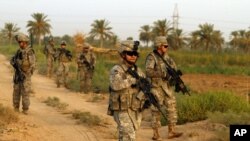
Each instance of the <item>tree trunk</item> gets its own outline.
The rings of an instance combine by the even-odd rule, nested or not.
[[[103,37],[101,35],[100,42],[100,47],[103,48]]]

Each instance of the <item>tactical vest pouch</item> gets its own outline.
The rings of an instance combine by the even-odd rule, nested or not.
[[[69,61],[68,57],[64,54],[62,54],[60,58],[60,61],[63,62],[69,62]]]
[[[127,110],[128,108],[128,103],[127,94],[120,94],[120,110]]]
[[[137,110],[141,109],[143,105],[144,98],[144,94],[142,92],[138,92],[140,93],[134,94],[133,93],[132,98],[131,109],[136,111]]]
[[[30,63],[28,59],[28,57],[24,57],[24,59],[22,61],[21,69],[25,72],[27,72],[28,71],[30,67]]]
[[[115,93],[111,93],[110,95],[111,97],[111,109],[114,110],[119,110],[120,109],[119,106],[120,108],[119,103],[119,94]]]

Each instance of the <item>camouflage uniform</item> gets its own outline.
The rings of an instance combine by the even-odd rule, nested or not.
[[[57,49],[55,57],[58,58],[59,62],[59,64],[57,70],[57,77],[56,81],[58,89],[62,83],[67,89],[68,87],[68,78],[69,68],[70,62],[72,58],[72,55],[70,51],[64,48],[61,48]],[[66,43],[63,41],[62,40],[61,46],[66,46]]]
[[[21,73],[22,74],[26,77],[25,78],[23,82],[19,81],[15,82],[14,83],[13,89],[14,87],[13,96],[13,105],[15,110],[18,111],[19,111],[20,101],[22,96],[22,108],[24,113],[28,113],[27,112],[29,108],[30,102],[29,98],[29,94],[31,90],[31,77],[35,68],[35,61],[36,59],[34,51],[31,47],[27,45],[27,47],[22,49],[20,44],[20,49],[17,50],[16,54],[12,58],[10,62],[13,67],[15,63],[16,63]],[[25,42],[28,44],[29,39],[26,35],[22,34],[20,34],[16,36],[17,41],[20,42]],[[21,76],[19,76],[15,72],[14,76],[14,80]],[[16,70],[14,71],[17,72]]]
[[[96,62],[96,58],[94,54],[90,49],[90,45],[85,43],[84,47],[82,51],[78,56],[77,60],[78,68],[78,73],[80,81],[80,92],[88,93],[90,90],[92,86],[91,83],[92,83],[92,79],[94,71],[94,67]]]
[[[133,87],[137,82],[137,80],[127,73],[128,67],[128,66],[123,59],[123,62],[120,64],[113,67],[110,72],[110,92],[109,109],[108,114],[113,116],[118,126],[119,134],[119,141],[135,141],[136,139],[136,130],[140,127],[142,115],[141,117],[141,109],[143,105],[145,100],[144,95],[139,89],[138,87]],[[118,51],[121,53],[124,50],[131,50],[132,47],[133,49],[133,41],[123,41],[121,46],[122,50]],[[132,68],[136,70],[140,76],[144,76],[143,72],[138,68],[134,65]]]
[[[52,76],[53,70],[54,57],[56,52],[56,50],[53,43],[53,38],[50,38],[49,40],[49,44],[48,44],[44,47],[44,51],[43,51],[46,56],[47,62],[47,76],[50,77]]]
[[[161,106],[166,106],[167,112],[168,122],[169,126],[175,126],[177,121],[176,101],[173,90],[172,89],[169,84],[168,80],[169,76],[166,69],[166,66],[160,57],[155,53],[155,49],[154,52],[152,52],[147,56],[146,61],[146,72],[147,78],[149,78],[152,86],[151,91],[157,98],[157,99]],[[159,135],[158,130],[161,126],[160,118],[161,114],[156,108],[152,106],[151,108],[152,116],[152,127],[154,131],[154,135],[153,139],[156,140],[160,140],[160,136]],[[164,60],[173,68],[176,69],[176,65],[174,61],[165,53],[163,56]],[[167,46],[167,42],[166,37],[158,37],[157,36],[155,45],[156,47],[160,46],[157,44],[166,44]]]

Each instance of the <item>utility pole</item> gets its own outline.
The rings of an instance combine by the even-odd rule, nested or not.
[[[178,28],[179,20],[179,16],[177,4],[175,4],[175,6],[173,16],[173,29],[176,31]]]

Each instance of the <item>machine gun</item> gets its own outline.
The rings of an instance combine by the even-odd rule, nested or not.
[[[169,65],[166,60],[164,60],[162,56],[156,51],[153,52],[158,55],[162,60],[165,64],[166,65],[166,69],[168,73],[170,76],[170,80],[169,80],[171,85],[174,86],[175,86],[175,90],[176,92],[180,92],[180,91],[184,94],[188,94],[190,97],[191,95],[189,92],[189,91],[182,80],[180,76],[182,75],[182,72],[180,70],[176,70]]]
[[[138,82],[138,84],[137,84],[140,89],[144,94],[147,99],[147,100],[144,105],[143,108],[147,108],[152,104],[155,107],[159,110],[163,117],[167,120],[167,116],[166,115],[161,107],[161,106],[153,93],[151,93],[150,88],[151,90],[151,85],[149,81],[146,78],[140,77],[136,71],[131,69],[130,67],[127,71],[130,75],[134,77]],[[146,105],[149,104],[150,104],[150,105]]]
[[[15,75],[13,79],[13,80],[15,84],[22,83],[24,82],[25,78],[25,76],[22,72],[20,66],[17,61],[18,58],[21,59],[21,54],[22,56],[21,52],[17,52],[19,53],[16,53],[16,55],[12,57],[11,62],[11,64],[15,70]]]

